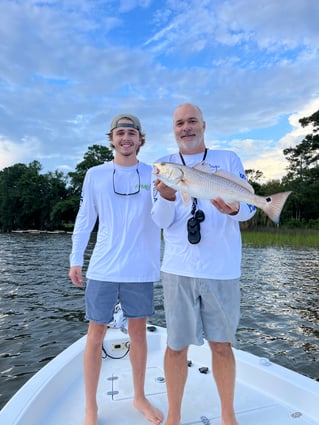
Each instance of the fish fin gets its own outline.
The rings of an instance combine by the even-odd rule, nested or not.
[[[201,161],[201,162],[192,167],[192,168],[197,170],[203,172],[210,174],[214,173],[213,172],[209,164],[204,161]]]
[[[186,207],[189,203],[190,199],[190,195],[188,193],[182,192],[180,194],[184,204]]]
[[[231,181],[236,184],[247,190],[251,193],[254,193],[254,188],[245,180],[227,171],[223,170],[219,170],[214,173],[215,176],[218,176],[230,181]]]
[[[284,205],[288,197],[288,196],[293,192],[290,191],[286,192],[282,192],[278,193],[268,196],[264,197],[265,200],[267,205],[261,206],[261,208],[265,213],[274,223],[278,224],[279,222],[280,215]]]

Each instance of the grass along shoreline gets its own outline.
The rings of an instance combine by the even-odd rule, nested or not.
[[[294,248],[319,248],[319,231],[310,229],[302,229],[276,229],[254,230],[241,230],[243,244],[257,247],[276,246],[282,247],[286,246]]]

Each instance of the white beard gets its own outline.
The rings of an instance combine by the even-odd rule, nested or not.
[[[185,153],[189,151],[192,152],[199,146],[201,145],[202,141],[202,137],[197,137],[192,140],[194,141],[189,142],[181,140],[180,139],[177,143],[180,149],[182,149]]]

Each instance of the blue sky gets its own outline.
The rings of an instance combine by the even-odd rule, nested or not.
[[[43,172],[59,169],[65,172],[72,171],[92,144],[108,144],[105,135],[112,117],[119,113],[133,113],[141,119],[147,142],[140,152],[139,159],[150,164],[160,157],[177,150],[172,129],[172,114],[176,106],[185,102],[195,103],[202,109],[207,125],[205,139],[208,147],[234,150],[240,155],[245,167],[263,171],[266,180],[279,178],[285,174],[288,163],[282,153],[284,148],[297,145],[311,129],[302,129],[298,121],[301,117],[308,116],[319,109],[319,2],[315,0],[189,0],[46,0],[0,0],[0,170],[19,162],[27,164],[36,159],[43,165]]]

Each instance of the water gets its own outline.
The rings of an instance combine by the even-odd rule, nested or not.
[[[71,247],[70,235],[62,234],[37,234],[16,233],[0,235],[0,408],[32,375],[65,348],[87,332],[87,324],[84,320],[84,289],[73,286],[68,278],[68,257]],[[243,247],[242,292],[242,315],[238,333],[238,348],[254,353],[315,379],[319,379],[319,322],[318,303],[319,295],[318,250],[314,249],[297,250],[288,248],[257,248]],[[165,326],[161,283],[156,283],[155,288],[155,314],[150,322]],[[92,243],[88,251],[88,258]]]

